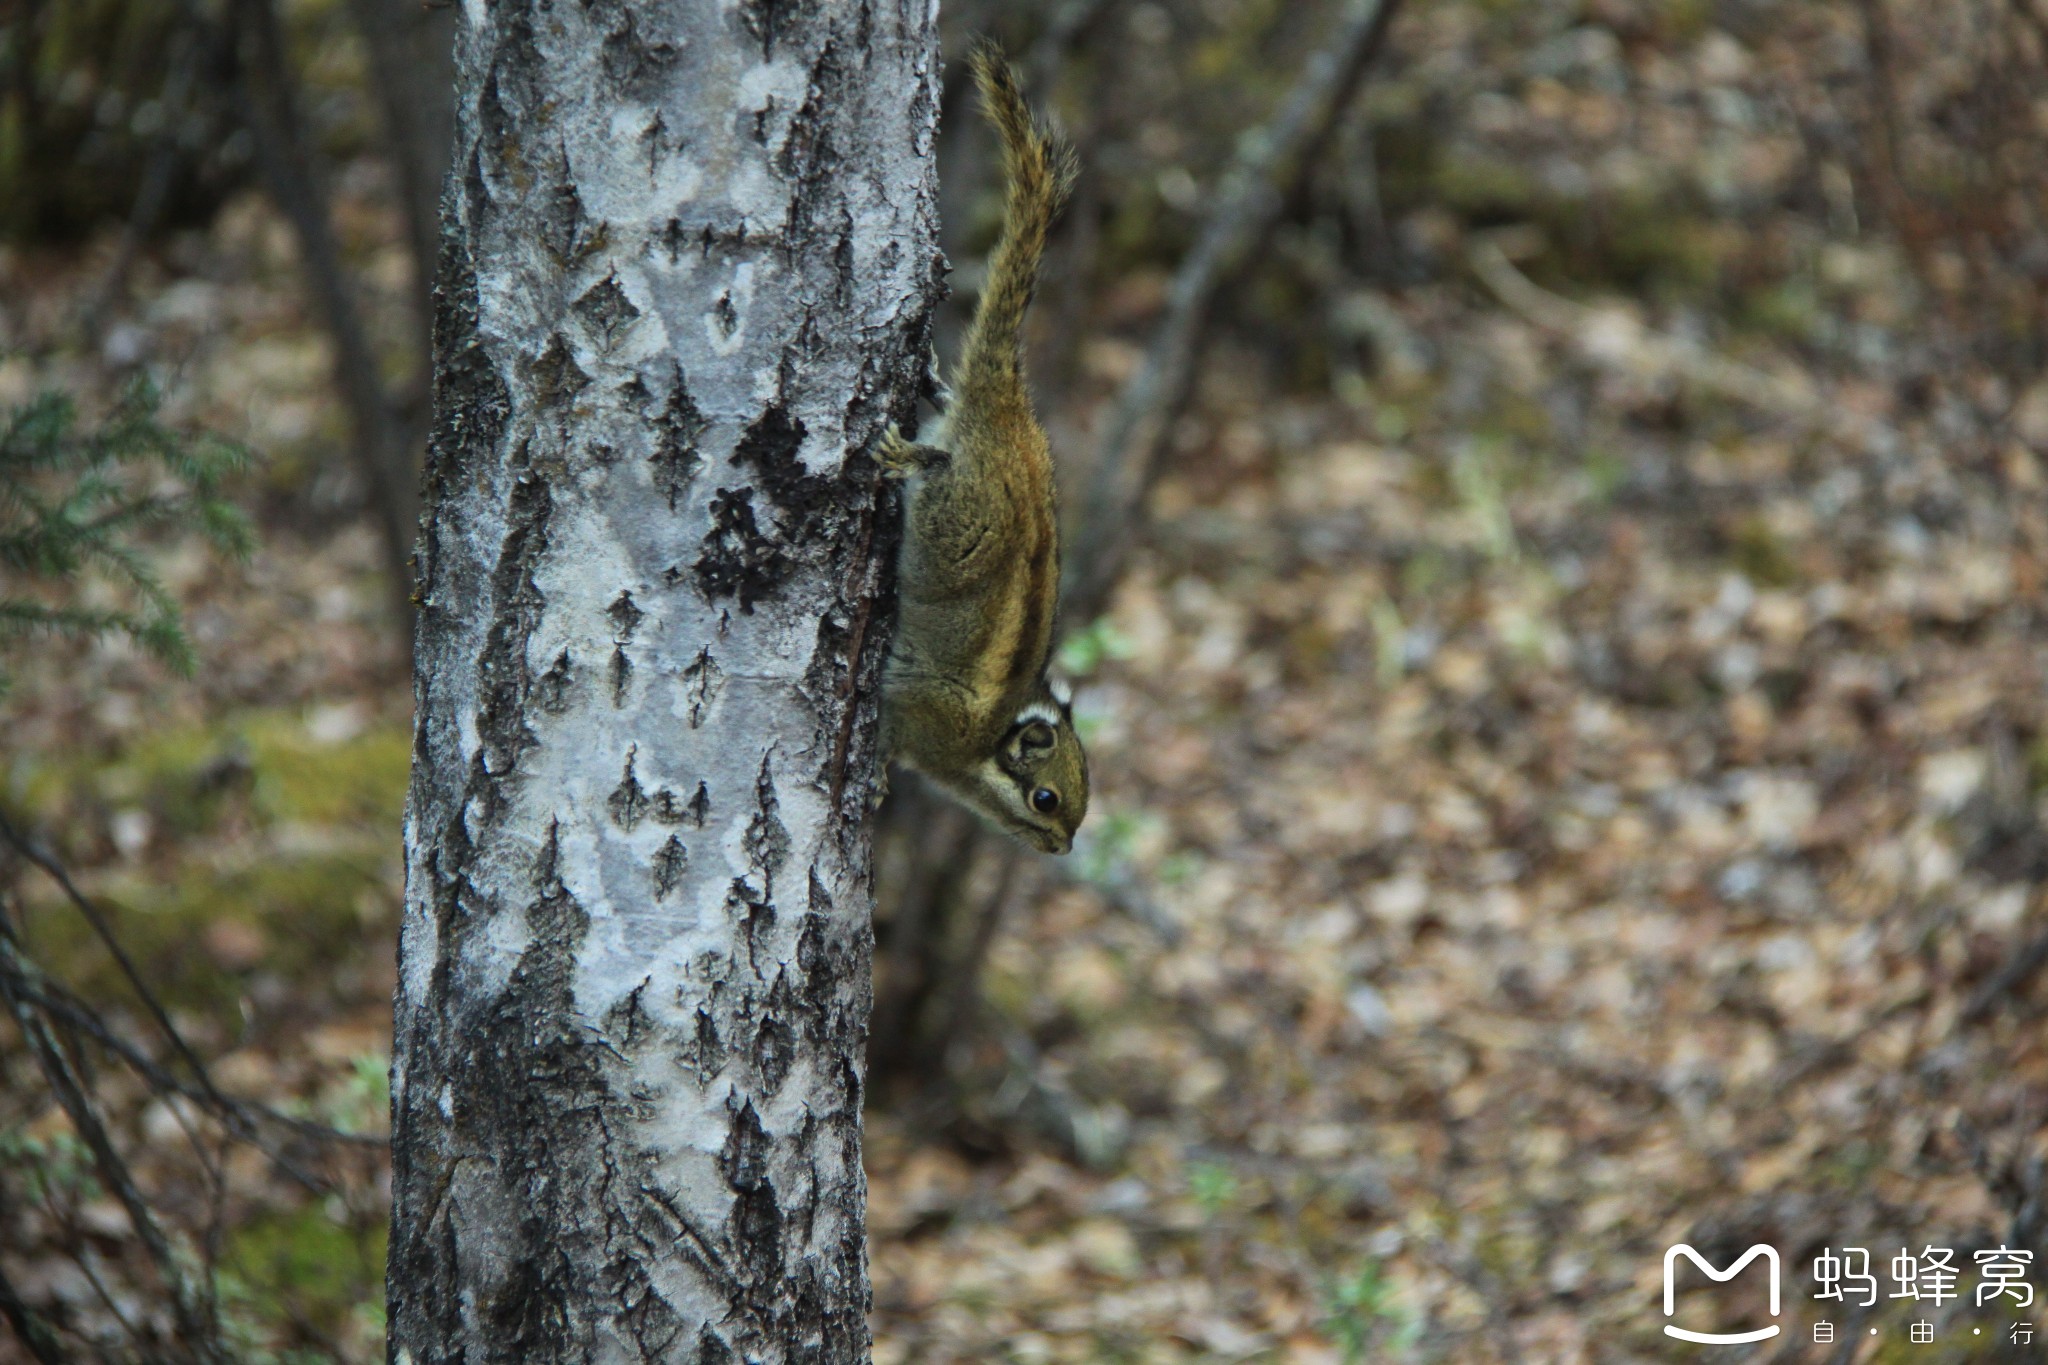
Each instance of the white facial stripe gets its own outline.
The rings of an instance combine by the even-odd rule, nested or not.
[[[1015,724],[1023,724],[1035,721],[1045,724],[1057,730],[1062,723],[1062,717],[1058,712],[1034,701],[1022,708],[1015,718]]]
[[[1047,679],[1048,689],[1056,703],[1062,707],[1071,707],[1072,701],[1072,690],[1065,678],[1051,677]]]

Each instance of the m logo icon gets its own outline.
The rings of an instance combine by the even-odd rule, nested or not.
[[[1681,1255],[1688,1259],[1712,1281],[1727,1282],[1760,1256],[1768,1262],[1770,1278],[1769,1291],[1770,1316],[1777,1317],[1780,1312],[1780,1263],[1776,1249],[1764,1244],[1753,1245],[1726,1270],[1718,1270],[1689,1245],[1679,1244],[1667,1249],[1663,1265],[1663,1289],[1664,1311],[1668,1318],[1675,1313],[1675,1265]],[[1666,1335],[1686,1341],[1707,1344],[1740,1344],[1761,1341],[1778,1335],[1781,1329],[1775,1325],[1743,1333],[1715,1334],[1694,1332],[1669,1324],[1663,1328]]]

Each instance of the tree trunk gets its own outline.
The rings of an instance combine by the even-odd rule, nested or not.
[[[393,1073],[394,1208],[389,1278],[394,1361],[865,1361],[868,1343],[860,1125],[871,942],[868,830],[892,506],[866,453],[890,421],[910,418],[939,282],[931,153],[937,65],[933,0],[891,5],[549,3],[481,0],[459,6],[455,143],[437,290],[435,430],[430,444],[417,654],[417,717]]]

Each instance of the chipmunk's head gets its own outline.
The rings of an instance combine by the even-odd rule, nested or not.
[[[1089,799],[1089,780],[1086,757],[1072,721],[1070,691],[1058,680],[1043,679],[1013,719],[994,754],[972,775],[971,788],[960,795],[1004,831],[1043,852],[1063,855],[1072,849],[1074,834],[1086,815]]]

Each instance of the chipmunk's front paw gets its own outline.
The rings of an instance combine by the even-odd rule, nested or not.
[[[948,457],[946,452],[935,447],[916,444],[904,438],[896,425],[892,423],[876,448],[875,457],[886,478],[901,480],[913,474],[947,462]]]
[[[876,449],[876,457],[885,477],[899,480],[906,478],[918,468],[917,447],[903,437],[898,427],[892,422]]]

